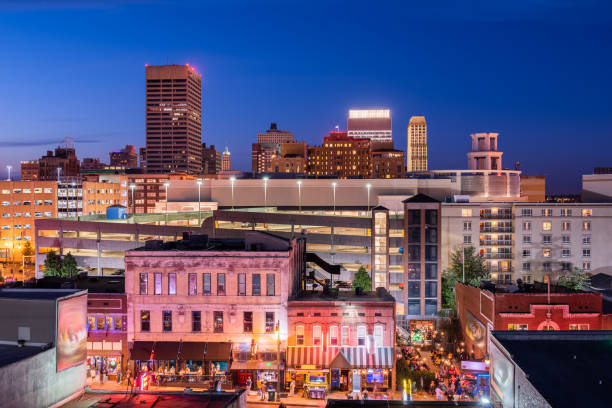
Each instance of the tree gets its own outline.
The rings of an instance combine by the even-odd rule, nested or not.
[[[361,287],[363,291],[371,291],[371,287],[372,283],[371,278],[363,265],[362,264],[356,273],[352,284],[353,288]]]
[[[77,264],[76,259],[72,256],[70,252],[63,258],[61,265],[60,274],[61,277],[68,277],[72,278],[73,276],[77,274]]]
[[[450,267],[442,274],[441,281],[441,290],[443,307],[451,309],[455,314],[455,286],[457,282],[463,282],[464,270],[465,263],[465,283],[478,286],[481,281],[489,278],[489,274],[486,268],[486,263],[483,257],[478,254],[474,247],[470,246],[463,249],[459,249],[451,253],[450,258]]]
[[[45,267],[44,274],[46,276],[60,276],[61,262],[61,257],[53,252],[48,252],[45,259],[44,263]]]
[[[23,256],[32,256],[34,253],[32,246],[30,241],[26,241],[23,248],[22,253]]]
[[[578,291],[583,289],[583,287],[589,284],[589,277],[584,271],[577,268],[573,268],[575,269],[567,276],[560,276],[558,280],[558,284],[569,289]]]

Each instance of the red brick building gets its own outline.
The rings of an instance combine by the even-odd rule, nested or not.
[[[520,291],[511,293],[499,288],[483,289],[459,283],[456,286],[456,306],[463,337],[466,344],[466,352],[476,358],[484,358],[488,355],[489,337],[491,330],[602,330],[606,318],[602,311],[602,294],[579,292],[568,292],[563,288],[552,286],[550,295],[544,286],[542,291],[532,287],[532,292]]]

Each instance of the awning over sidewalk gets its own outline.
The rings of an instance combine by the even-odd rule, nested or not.
[[[287,347],[287,366],[293,368],[304,365],[320,366],[326,368],[329,366],[329,360],[327,354],[323,351],[322,347],[302,347],[296,346],[296,347]]]
[[[131,356],[132,360],[148,361],[152,357],[153,360],[175,360],[214,361],[229,361],[231,354],[231,343],[227,342],[159,342],[135,341],[132,349]]]
[[[229,361],[231,356],[232,344],[229,342],[207,342],[206,345],[205,361]]]
[[[296,346],[287,348],[287,366],[293,368],[305,365],[311,365],[326,368],[377,369],[390,369],[393,367],[394,359],[393,347],[381,347],[373,349],[369,352],[366,347],[335,347],[325,350],[321,347],[302,347]]]
[[[136,341],[131,349],[130,360],[149,361],[154,342]]]

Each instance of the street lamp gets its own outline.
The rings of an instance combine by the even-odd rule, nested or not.
[[[60,178],[61,168],[59,167],[55,170],[57,170],[57,179],[58,183],[60,182]]]
[[[297,181],[298,189],[298,203],[299,213],[301,213],[301,189],[302,181],[300,180]]]
[[[165,197],[166,201],[165,212],[165,224],[167,227],[168,223],[168,191],[169,183],[167,182],[164,183],[165,191]]]
[[[368,216],[370,213],[370,193],[372,185],[369,182],[367,185],[366,183],[367,193],[367,208]]]
[[[232,176],[233,177],[230,177],[231,186],[232,208],[232,212],[234,209],[234,184],[236,180],[236,177]]]
[[[132,213],[134,217],[135,215],[135,201],[134,194],[136,186],[135,184],[130,184],[129,187],[131,191],[132,203]]]
[[[8,181],[11,181],[11,171],[12,167],[11,165],[7,165],[6,167],[8,172]]]
[[[332,182],[333,196],[333,213],[335,216],[336,212],[336,190],[337,182]]]
[[[277,385],[276,400],[280,402],[281,380],[280,357],[280,323],[277,319],[275,330],[275,334],[277,338],[277,373],[278,371],[277,378]]]
[[[197,179],[198,193],[198,218],[199,224],[201,227],[201,191],[202,179]]]
[[[269,178],[268,176],[264,176],[263,178],[264,186],[264,212],[267,212],[267,185]]]

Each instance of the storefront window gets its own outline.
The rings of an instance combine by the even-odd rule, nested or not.
[[[303,345],[304,343],[304,326],[299,325],[301,326],[296,326],[296,345]]]
[[[141,330],[142,332],[146,332],[150,331],[150,311],[146,310],[148,311],[142,311],[140,312],[141,316]]]
[[[189,296],[193,296],[197,295],[197,275],[194,273],[189,273],[188,275],[189,289]]]
[[[377,326],[374,326],[374,347],[379,348],[379,347],[383,347],[383,327],[379,325],[375,325]]]
[[[169,273],[168,276],[168,294],[171,295],[176,295],[176,273]]]
[[[106,319],[106,329],[109,330],[113,330],[114,325],[113,321],[113,317],[111,316],[107,316]]]
[[[214,314],[214,332],[217,333],[222,333],[223,331],[223,323],[224,325],[223,318],[223,312],[221,311],[215,311]]]
[[[145,273],[140,273],[140,277],[139,281],[140,285],[140,292],[138,292],[142,295],[146,295],[147,293],[147,282],[148,284],[147,274]]]
[[[320,346],[321,344],[321,326],[320,326],[316,325],[318,326],[313,326],[313,345],[316,346]]]
[[[88,330],[92,331],[95,330],[96,330],[96,320],[95,316],[88,316]]]
[[[201,330],[201,312],[199,311],[192,311],[192,332],[200,332]]]
[[[164,311],[162,312],[163,322],[163,331],[167,332],[171,332],[172,330],[172,311]]]
[[[225,274],[223,273],[218,273],[217,276],[217,295],[222,296],[226,295],[225,294]]]
[[[115,317],[114,320],[114,326],[115,330],[121,331],[123,327],[122,326],[122,317]]]
[[[97,319],[97,330],[105,330],[105,318],[102,316],[98,316]]]
[[[243,321],[243,331],[246,333],[251,333],[253,330],[253,312],[244,312]]]
[[[275,275],[273,274],[267,274],[266,277],[267,291],[266,295],[269,296],[275,296]]]
[[[238,275],[238,295],[241,296],[246,296],[246,274],[242,273],[241,273],[239,274]]]
[[[357,345],[360,346],[365,346],[366,344],[366,327],[364,326],[359,326],[357,329]]]
[[[157,295],[161,295],[162,293],[162,274],[160,273],[155,273],[154,276],[154,294]]]
[[[341,331],[341,345],[344,346],[349,346],[350,344],[350,328],[347,326],[342,326]]]
[[[260,296],[261,294],[261,275],[259,274],[253,274],[252,277],[252,295],[255,296]]]
[[[330,326],[330,345],[333,346],[337,346],[338,344],[338,326]]]
[[[211,274],[209,273],[204,273],[203,276],[203,295],[210,295],[211,293]]]
[[[265,332],[268,333],[273,333],[274,331],[275,326],[274,319],[274,312],[265,312]]]

